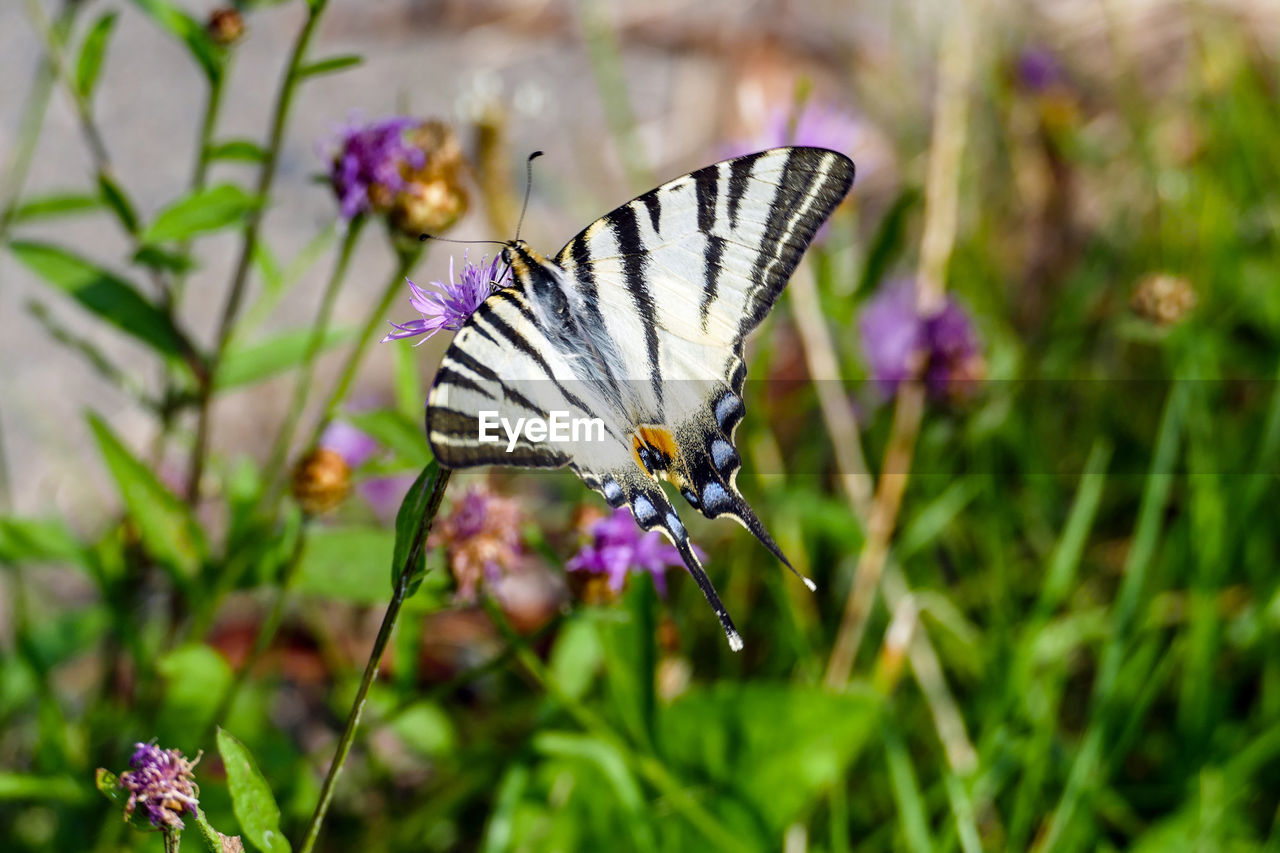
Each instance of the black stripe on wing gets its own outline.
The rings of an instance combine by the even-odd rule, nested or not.
[[[434,456],[445,467],[453,469],[495,464],[547,468],[562,468],[569,460],[568,456],[546,443],[533,444],[522,438],[507,452],[508,438],[498,429],[499,439],[496,443],[479,442],[479,421],[475,416],[437,405],[429,407],[427,415],[427,432]]]
[[[613,231],[622,261],[624,281],[643,324],[651,382],[659,410],[662,406],[663,394],[659,350],[659,342],[655,307],[646,279],[646,260],[647,254],[640,232],[639,222],[633,205],[629,204],[617,209],[605,220]]]
[[[739,325],[739,340],[756,327],[772,307],[817,231],[844,197],[853,184],[855,165],[845,156],[829,150],[814,148],[790,148],[776,182],[778,186],[769,208],[760,254],[751,275],[754,287],[748,294],[748,304]]]

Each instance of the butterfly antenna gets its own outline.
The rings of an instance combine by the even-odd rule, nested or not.
[[[477,244],[489,244],[501,246],[507,245],[501,241],[487,240],[458,240],[439,237],[425,232],[419,234],[418,238],[420,242],[425,242],[429,240],[434,240],[438,242],[444,242],[464,245]]]
[[[520,231],[530,198],[532,182],[532,164],[535,159],[543,155],[544,151],[538,150],[531,153],[527,159],[526,164],[527,173],[526,178],[526,190],[516,231],[515,239],[519,239]]]

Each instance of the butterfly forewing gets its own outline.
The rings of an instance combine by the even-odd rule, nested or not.
[[[613,506],[628,505],[641,528],[661,530],[674,544],[719,617],[734,649],[742,644],[690,544],[686,532],[658,481],[666,478],[706,517],[734,517],[781,559],[787,561],[735,486],[741,464],[733,436],[745,412],[743,340],[766,316],[816,232],[851,187],[855,166],[843,155],[822,149],[783,147],[712,165],[660,186],[591,223],[550,261],[531,255],[513,267],[517,284],[489,298],[463,327],[446,354],[429,398],[428,432],[439,459],[449,467],[496,464],[554,467],[567,464]],[[496,410],[510,420],[560,410],[604,420],[609,432],[603,441],[558,446],[522,441],[513,448],[477,441],[480,410]]]

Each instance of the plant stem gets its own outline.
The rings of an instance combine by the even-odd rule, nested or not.
[[[26,99],[24,110],[18,126],[17,140],[0,181],[0,243],[4,240],[13,215],[17,208],[38,142],[53,90],[56,75],[52,57],[48,52],[41,56]],[[52,35],[59,40],[64,38],[81,3],[67,2],[52,26]]]
[[[403,281],[422,256],[421,248],[416,248],[399,253],[399,262],[395,271],[388,280],[381,298],[367,316],[354,347],[349,353],[340,371],[339,377],[325,401],[320,417],[309,438],[308,445],[314,445],[350,389],[369,346],[373,341],[386,313],[403,286]]]
[[[206,381],[202,383],[199,395],[196,432],[187,472],[187,498],[193,504],[198,503],[209,438],[211,406],[217,371],[231,337],[243,298],[265,210],[261,203],[249,213],[244,230],[241,250],[217,330],[215,346],[208,360]],[[278,91],[266,153],[255,192],[258,199],[262,200],[268,197],[275,176],[289,112],[299,78],[297,73],[319,20],[327,4],[327,0],[310,0],[306,20],[296,39]]]
[[[588,55],[607,121],[625,171],[632,188],[638,191],[650,186],[654,183],[636,126],[626,87],[626,76],[621,64],[618,40],[609,20],[610,5],[597,0],[580,0],[579,9]]]
[[[973,11],[963,2],[955,10],[953,22],[940,49],[939,85],[934,106],[934,127],[927,174],[925,219],[916,284],[917,309],[922,316],[930,316],[943,308],[946,272],[955,238],[960,171],[967,130],[969,89],[973,64]],[[920,375],[925,365],[919,358],[911,379],[901,384],[896,397],[892,430],[867,524],[867,535],[828,664],[824,683],[831,689],[841,689],[848,683],[888,554],[890,542],[909,477],[916,440],[923,417],[925,390]]]
[[[510,624],[500,606],[488,598],[481,598],[484,607],[529,675],[559,703],[579,725],[612,746],[636,768],[640,775],[644,777],[667,798],[673,808],[678,811],[718,849],[739,851],[742,847],[742,841],[711,813],[705,809],[671,773],[664,762],[652,755],[636,754],[605,720],[563,691],[554,676]]]
[[[337,781],[351,749],[364,707],[368,692],[379,670],[381,658],[391,637],[403,605],[414,582],[418,579],[412,569],[424,549],[427,537],[440,506],[451,472],[442,468],[438,472],[422,516],[419,520],[411,546],[408,550],[404,564],[400,566],[394,590],[381,624],[332,762],[322,788],[317,806],[300,849],[302,853],[311,853],[332,800]]]
[[[337,296],[343,282],[365,220],[361,215],[350,222],[325,289],[293,390],[293,394],[263,470],[265,487],[264,494],[275,494],[276,489],[314,377],[315,364],[327,334]]]
[[[286,604],[301,565],[310,527],[310,517],[304,516],[302,526],[298,531],[296,540],[288,558],[281,570],[275,595],[270,611],[260,626],[251,651],[226,689],[197,744],[205,744],[224,721],[249,675],[273,641],[283,620]]]

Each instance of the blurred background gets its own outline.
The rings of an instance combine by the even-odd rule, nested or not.
[[[1275,157],[1280,9],[1275,3],[1130,0],[947,3],[430,0],[216,3],[169,0],[22,0],[0,10],[0,720],[0,836],[6,849],[163,849],[93,788],[94,768],[126,771],[136,741],[196,754],[200,801],[214,826],[272,851],[236,808],[212,734],[219,723],[250,748],[281,812],[277,828],[299,847],[389,595],[396,508],[430,454],[420,430],[424,394],[449,337],[375,345],[390,326],[415,317],[401,280],[450,281],[463,247],[414,241],[423,229],[458,239],[510,239],[524,189],[524,157],[539,149],[522,237],[549,255],[595,217],[656,184],[728,156],[792,142],[835,148],[854,158],[857,182],[750,346],[740,487],[794,564],[819,584],[812,595],[736,525],[685,518],[747,645],[735,656],[686,573],[565,472],[464,471],[450,482],[421,589],[406,604],[317,849],[1166,850],[1280,848],[1280,540],[1275,527],[1280,423],[1280,160]],[[362,126],[408,116],[406,140],[428,159],[380,201],[372,178],[355,217],[334,194]],[[625,584],[595,559],[606,546],[632,554]],[[274,137],[287,68],[298,82]],[[290,51],[313,23],[303,65]]]

